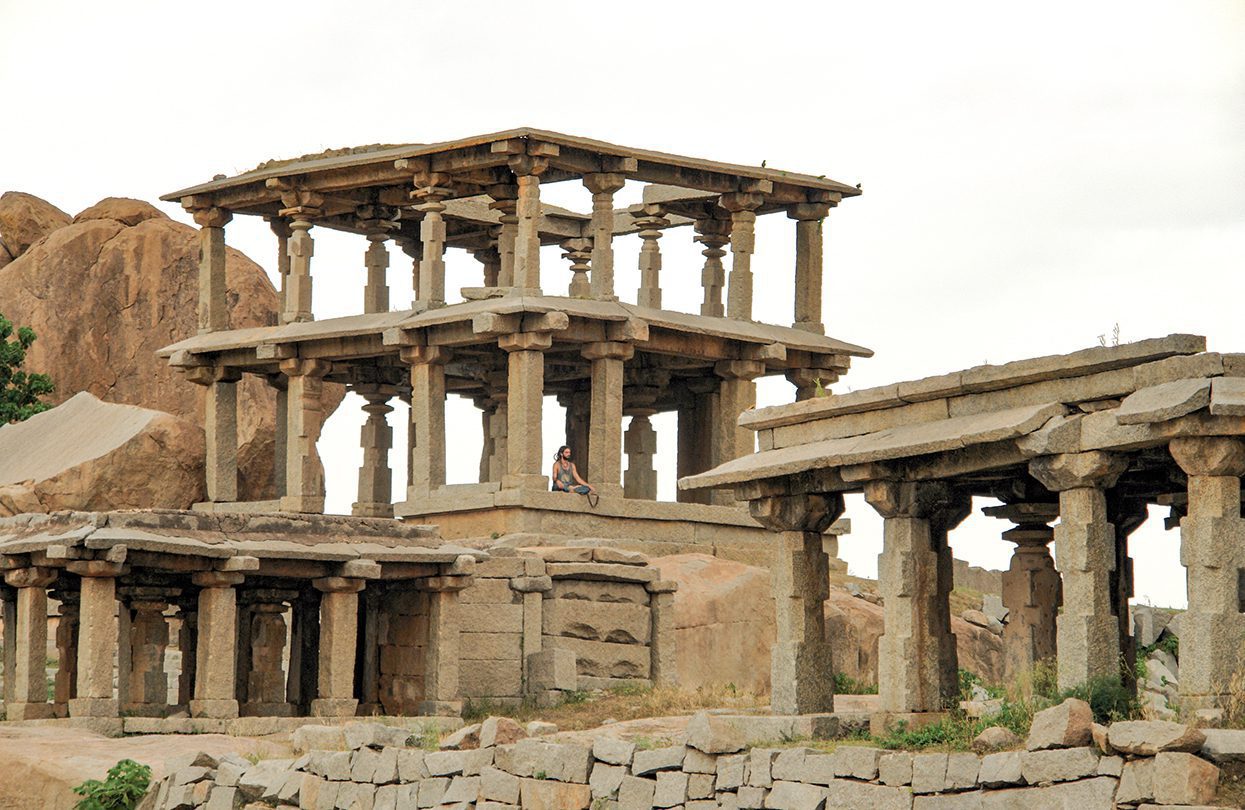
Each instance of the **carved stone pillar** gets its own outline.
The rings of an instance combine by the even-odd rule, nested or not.
[[[796,230],[794,310],[794,328],[821,334],[825,332],[822,320],[823,251],[823,223],[831,207],[831,203],[804,203],[791,206],[787,212],[789,217],[796,221]]]
[[[515,277],[514,272],[516,243],[519,219],[516,214],[518,191],[518,186],[511,184],[489,186],[487,193],[493,200],[488,207],[500,213],[495,235],[499,260],[497,286],[503,288],[515,287]]]
[[[247,716],[293,716],[294,708],[287,700],[286,676],[283,669],[286,641],[285,602],[297,600],[297,593],[293,591],[266,589],[247,591],[249,632],[249,644],[240,651],[240,657],[246,660],[246,701],[240,706],[240,714]]]
[[[279,318],[285,307],[285,300],[290,268],[290,258],[288,248],[288,240],[291,235],[290,221],[286,217],[274,216],[265,216],[264,218],[269,224],[270,228],[277,239],[278,247],[277,261],[278,289],[278,297],[277,314]]]
[[[229,329],[227,300],[225,234],[224,227],[232,218],[232,214],[226,209],[216,207],[196,208],[187,205],[200,229],[198,328],[200,334]]]
[[[755,433],[738,425],[738,418],[745,411],[756,405],[756,388],[755,379],[764,372],[764,362],[754,360],[718,361],[715,367],[715,374],[721,379],[717,396],[714,462],[719,464],[751,454],[755,448]],[[714,503],[725,504],[733,503],[733,494],[726,490],[715,490],[711,496]]]
[[[670,580],[659,580],[646,584],[646,589],[649,593],[650,625],[650,676],[654,686],[669,686],[676,685],[678,681],[677,666],[677,648],[674,609],[674,593],[677,589],[678,582]]]
[[[392,472],[389,466],[389,453],[393,443],[393,432],[385,417],[394,410],[388,403],[392,395],[392,389],[374,384],[360,384],[354,390],[366,399],[363,410],[369,415],[361,430],[360,442],[363,449],[363,463],[359,470],[357,500],[352,506],[352,515],[366,517],[393,517],[392,492]]]
[[[48,607],[47,588],[56,580],[56,570],[48,568],[30,567],[5,571],[4,580],[7,585],[17,589],[15,633],[5,640],[6,645],[13,644],[16,650],[15,669],[6,672],[6,679],[11,676],[14,680],[12,702],[6,702],[6,719],[11,720],[43,719],[53,717],[53,707],[48,701],[46,674]]]
[[[408,237],[399,237],[396,241],[400,248],[412,261],[411,273],[412,283],[412,306],[415,307],[420,301],[420,270],[423,253],[422,243],[419,239]]]
[[[164,613],[169,603],[158,596],[140,593],[128,601],[126,608],[129,613],[129,665],[126,669],[126,687],[122,710],[136,716],[164,716],[168,707],[168,681],[164,669],[165,655],[169,641],[169,629]]]
[[[665,218],[665,207],[657,204],[648,204],[643,206],[640,213],[634,214],[642,243],[639,257],[640,285],[637,296],[637,305],[660,309],[662,304],[662,292],[660,284],[660,274],[662,263],[658,241],[662,234],[662,229],[669,226],[669,220]]]
[[[508,472],[508,375],[507,371],[493,371],[486,376],[491,400],[496,403],[489,419],[489,437],[488,481],[501,482]]]
[[[410,431],[414,437],[411,476],[408,487],[408,498],[426,497],[446,483],[445,426],[445,365],[450,357],[450,351],[442,346],[403,347],[400,354],[403,362],[409,363],[412,391]]]
[[[180,671],[178,677],[178,687],[177,704],[188,709],[194,694],[194,682],[196,667],[197,639],[197,595],[191,598],[184,595],[178,599],[178,614],[180,621],[177,640],[180,654]]]
[[[591,475],[588,456],[589,450],[591,415],[591,390],[576,390],[558,395],[559,402],[565,409],[565,427],[566,445],[572,449],[572,458],[582,478],[589,480]]]
[[[457,715],[461,713],[462,705],[459,699],[459,624],[456,612],[459,592],[470,584],[470,577],[440,576],[417,582],[416,587],[428,592],[428,637],[425,647],[424,676],[424,699],[419,706],[419,714],[432,716]]]
[[[491,422],[496,412],[497,402],[488,396],[475,396],[472,403],[481,413],[481,425],[482,441],[478,475],[478,482],[483,483],[490,481],[491,459],[495,453],[491,426]]]
[[[584,176],[583,181],[586,188],[591,192],[593,200],[590,230],[592,240],[591,275],[591,296],[599,300],[617,300],[614,287],[614,258],[612,244],[614,225],[614,194],[625,186],[624,175],[612,173],[593,173]]]
[[[310,705],[315,696],[318,680],[318,658],[320,593],[313,589],[304,589],[291,604],[291,622],[289,668],[287,678],[286,699],[298,716],[310,714]]]
[[[71,717],[118,717],[119,705],[113,690],[113,659],[117,650],[118,628],[117,620],[116,577],[122,570],[121,565],[99,561],[73,561],[66,566],[68,571],[80,577],[80,619],[78,639],[77,684],[76,697],[69,701],[69,713]]]
[[[631,420],[624,437],[624,446],[627,456],[627,468],[624,474],[624,496],[628,498],[657,500],[657,475],[653,465],[653,461],[657,451],[657,436],[649,418],[656,411],[646,410],[637,410],[632,413]]]
[[[387,282],[387,271],[389,264],[389,254],[385,244],[389,232],[395,226],[396,210],[387,207],[375,205],[360,206],[356,213],[360,220],[360,225],[365,229],[369,244],[364,257],[366,272],[363,307],[364,313],[375,313],[388,312],[390,308],[389,289]]]
[[[286,493],[280,500],[281,511],[316,513],[322,513],[324,509],[324,487],[323,468],[316,446],[324,420],[322,405],[323,378],[331,369],[331,363],[323,360],[286,359],[279,366],[288,379],[287,386],[288,416],[287,420]]]
[[[413,196],[421,203],[415,207],[424,214],[421,225],[422,257],[420,268],[420,285],[419,300],[431,309],[445,306],[445,273],[444,254],[446,238],[446,228],[443,217],[445,207],[444,200],[451,195],[448,176],[437,173],[416,175],[417,188]]]
[[[787,380],[796,387],[796,401],[802,401],[814,398],[818,395],[818,390],[828,393],[829,386],[838,379],[838,374],[830,370],[813,368],[788,369],[785,375]]]
[[[768,496],[750,502],[750,511],[763,526],[777,533],[770,573],[778,637],[771,653],[771,709],[776,714],[801,714],[833,711],[834,691],[832,652],[825,635],[824,605],[829,589],[828,558],[823,548],[823,533],[843,511],[842,495],[810,493]]]
[[[187,369],[187,377],[191,382],[206,387],[205,405],[206,479],[208,500],[212,502],[232,502],[238,500],[237,383],[242,375],[236,369],[212,366]]]
[[[571,263],[572,278],[568,290],[568,296],[575,298],[587,298],[591,296],[591,284],[588,273],[590,268],[591,248],[592,244],[591,240],[582,238],[570,238],[560,243],[564,257]]]
[[[500,268],[500,255],[496,246],[472,251],[473,256],[482,264],[482,279],[484,287],[494,288],[499,286]]]
[[[884,634],[879,641],[878,677],[881,710],[900,713],[942,711],[958,699],[959,687],[955,637],[950,630],[949,596],[953,587],[951,556],[946,533],[969,514],[969,498],[955,494],[944,484],[874,481],[865,484],[864,496],[884,519],[883,551],[879,558],[879,588],[884,600]]]
[[[511,158],[509,165],[516,176],[518,191],[516,210],[518,219],[515,243],[514,274],[514,289],[522,295],[541,295],[540,258],[540,241],[539,228],[542,216],[539,187],[541,174],[549,167],[546,159],[527,156]]]
[[[60,603],[59,616],[55,633],[55,642],[58,654],[58,665],[54,682],[54,695],[53,699],[56,715],[60,717],[68,716],[68,702],[76,696],[78,634],[79,624],[79,593],[75,590],[59,590],[54,594]]]
[[[722,294],[725,287],[726,275],[722,260],[726,253],[723,247],[730,241],[731,221],[709,218],[695,220],[696,241],[706,246],[702,253],[705,258],[702,274],[702,285],[704,296],[700,311],[701,315],[713,317],[723,317],[725,313],[722,301]]]
[[[322,201],[318,194],[294,193],[296,199],[287,200],[283,195],[283,201],[300,203],[281,211],[281,215],[290,217],[291,236],[288,241],[290,268],[284,299],[284,307],[281,317],[281,323],[308,322],[314,319],[312,310],[313,286],[311,271],[311,260],[314,253],[314,242],[309,232],[315,218],[322,214],[319,205]]]
[[[275,390],[275,404],[273,462],[273,497],[278,500],[286,494],[286,468],[288,449],[288,378],[282,373],[266,375],[266,383]]]
[[[718,389],[720,380],[717,376],[708,378],[688,378],[685,383],[692,394],[692,400],[678,410],[678,435],[677,468],[679,479],[717,466],[718,441],[716,437],[719,427]],[[678,490],[679,502],[710,504],[717,491],[703,490]],[[733,502],[733,495],[727,491],[720,494],[724,501]]]
[[[1108,520],[1106,490],[1113,486],[1128,464],[1124,458],[1097,451],[1037,458],[1030,462],[1030,473],[1048,489],[1059,493],[1060,522],[1054,530],[1057,566],[1063,578],[1063,608],[1057,623],[1058,686],[1063,690],[1104,677],[1119,678],[1121,673],[1120,621],[1115,612],[1116,597],[1113,586],[1113,572],[1117,569],[1115,528]]]
[[[502,482],[503,487],[544,490],[548,488],[542,449],[542,420],[544,385],[544,352],[552,346],[552,338],[548,332],[521,332],[502,336],[498,340],[500,349],[508,353],[507,408],[507,473]]]
[[[754,251],[756,211],[764,201],[762,195],[754,193],[730,193],[722,195],[720,205],[731,213],[731,247],[732,261],[727,290],[727,317],[746,321],[752,319],[753,279],[751,268],[751,258]]]
[[[210,571],[193,574],[192,583],[199,587],[198,606],[196,665],[194,696],[189,705],[190,714],[194,717],[231,719],[239,716],[239,704],[235,693],[237,649],[237,601],[236,586],[241,584],[244,578],[240,573]]]
[[[1056,625],[1059,606],[1062,602],[1062,584],[1049,550],[1055,532],[1048,524],[1058,517],[1058,505],[1053,503],[1017,503],[985,509],[987,515],[1011,521],[1017,525],[1001,534],[1003,539],[1016,545],[1008,570],[1002,573],[1002,601],[1009,614],[1003,630],[1004,661],[1007,678],[1013,680],[1029,675],[1038,662],[1054,659],[1056,654]]]
[[[621,470],[624,363],[634,357],[634,345],[617,342],[585,344],[582,355],[591,362],[591,395],[588,460],[588,466],[594,478],[593,484],[602,496],[622,495]]]
[[[1205,437],[1173,439],[1169,446],[1171,454],[1188,477],[1188,513],[1180,520],[1181,564],[1186,568],[1188,608],[1182,619],[1180,643],[1180,695],[1188,708],[1222,706],[1232,680],[1242,667],[1241,651],[1245,643],[1245,622],[1240,585],[1245,564],[1245,522],[1241,515],[1241,476],[1245,474],[1245,442],[1238,438]]]
[[[314,587],[321,592],[318,679],[317,698],[311,702],[311,713],[316,716],[354,716],[359,702],[354,696],[359,594],[366,582],[361,579],[338,577],[327,577],[313,581]]]

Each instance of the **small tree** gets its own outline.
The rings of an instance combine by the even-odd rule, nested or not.
[[[15,330],[11,322],[0,313],[0,425],[26,420],[35,414],[49,409],[51,405],[40,401],[40,397],[50,394],[55,389],[51,380],[46,374],[30,373],[20,370],[25,360],[26,353],[37,337],[30,327],[17,328],[15,340],[9,340]]]

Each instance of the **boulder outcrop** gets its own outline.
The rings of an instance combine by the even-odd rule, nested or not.
[[[50,374],[57,388],[52,402],[60,403],[85,390],[101,400],[156,409],[201,425],[205,391],[188,382],[154,354],[157,349],[196,333],[199,238],[195,228],[172,220],[150,204],[134,199],[107,198],[71,218],[37,198],[9,191],[0,201],[0,231],[10,252],[21,245],[12,262],[0,269],[0,310],[15,323],[32,327],[38,336],[27,357],[27,368]],[[239,497],[249,500],[271,497],[275,392],[256,377],[248,376],[238,385]],[[227,249],[226,270],[230,324],[234,328],[271,325],[277,308],[277,293],[262,268],[237,250]],[[344,393],[340,386],[326,386],[326,413],[333,412]]]
[[[104,403],[84,391],[63,404],[26,421],[0,427],[0,515],[67,510],[101,511],[141,507],[186,508],[204,497],[204,440],[202,428],[176,416],[135,406]]]

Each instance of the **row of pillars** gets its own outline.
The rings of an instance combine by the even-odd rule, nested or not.
[[[1134,648],[1128,625],[1128,600],[1132,593],[1132,574],[1126,539],[1145,519],[1145,503],[1120,501],[1112,489],[1129,463],[1124,455],[1095,451],[1038,458],[1030,463],[1029,473],[1058,497],[1058,503],[1019,503],[990,509],[988,513],[1017,524],[1001,535],[1017,547],[1003,580],[1003,602],[1010,615],[1004,630],[1005,661],[1012,677],[1031,671],[1036,663],[1055,659],[1058,687],[1064,689],[1106,678],[1130,684]],[[948,598],[953,586],[949,532],[969,514],[971,499],[941,482],[870,481],[864,487],[865,498],[884,518],[883,550],[879,560],[879,588],[884,601],[884,635],[879,639],[878,676],[881,710],[892,712],[941,711],[959,698],[958,666]],[[1188,608],[1182,625],[1180,691],[1185,702],[1194,708],[1220,705],[1244,664],[1245,608],[1239,585],[1245,575],[1245,521],[1241,514],[1241,476],[1245,474],[1245,441],[1233,437],[1179,438],[1170,442],[1170,454],[1188,477],[1188,513],[1181,521],[1181,561],[1187,576]],[[841,495],[812,494],[766,496],[751,502],[754,516],[779,533],[773,570],[778,636],[772,657],[773,709],[783,713],[832,711],[832,652],[825,638],[824,608],[829,570],[820,535],[843,510]],[[1058,570],[1048,548],[1055,543]]]

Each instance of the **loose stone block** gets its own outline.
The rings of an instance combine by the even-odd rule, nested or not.
[[[449,787],[440,801],[444,804],[451,804],[457,802],[474,802],[478,797],[480,789],[480,776],[457,776],[452,779]]]
[[[1108,740],[1111,747],[1118,751],[1129,754],[1144,756],[1153,756],[1162,751],[1198,752],[1207,740],[1206,734],[1199,730],[1180,723],[1160,720],[1118,721],[1109,727]]]
[[[434,807],[439,804],[449,786],[450,780],[444,777],[426,778],[419,783],[417,799],[417,807],[422,808]]]
[[[1026,782],[1032,784],[1071,781],[1096,774],[1099,756],[1091,747],[1075,748],[1025,752],[1022,756],[1022,772]]]
[[[733,722],[719,716],[702,711],[697,713],[687,725],[687,744],[691,747],[708,754],[734,753],[744,749],[746,745],[745,735]]]
[[[711,774],[716,772],[718,758],[715,755],[703,753],[689,746],[684,761],[682,771],[689,773]]]
[[[1115,799],[1116,780],[1108,777],[1097,777],[1080,781],[1059,783],[1051,786],[1019,788],[980,792],[982,810],[1063,810],[1067,808],[1111,808]]]
[[[1116,801],[1120,804],[1134,804],[1154,800],[1154,758],[1143,758],[1124,762],[1116,796]]]
[[[1113,776],[1118,778],[1121,774],[1124,761],[1122,757],[1116,756],[1104,756],[1100,758],[1098,768],[1095,774],[1103,776]]]
[[[772,783],[772,763],[781,751],[774,749],[765,749],[753,748],[748,755],[748,785],[756,787],[768,788]]]
[[[674,746],[646,751],[635,751],[632,766],[632,773],[637,776],[643,776],[655,773],[659,771],[681,769],[686,755],[686,746]]]
[[[618,794],[619,810],[651,810],[653,802],[656,785],[654,780],[640,778],[632,776],[623,776]]]
[[[865,783],[848,780],[835,780],[826,787],[826,808],[871,808],[871,810],[907,810],[912,806],[913,798],[911,789],[904,787],[890,787],[869,783]]]
[[[878,759],[878,778],[881,783],[890,786],[904,786],[911,785],[913,774],[913,755],[906,752],[885,752]]]
[[[1203,729],[1205,741],[1200,751],[1202,757],[1207,758],[1219,764],[1230,762],[1245,761],[1245,730],[1225,729]]]
[[[620,788],[623,778],[626,774],[626,767],[619,765],[612,765],[597,761],[592,767],[589,784],[594,798],[612,798]]]
[[[703,799],[712,798],[714,794],[714,777],[710,774],[688,774],[687,796],[689,800]]]
[[[398,755],[398,767],[399,779],[404,782],[414,782],[428,777],[429,773],[424,765],[425,752],[418,750],[399,750]]]
[[[771,769],[773,781],[789,781],[798,782],[803,778],[806,756],[816,753],[808,748],[798,747],[780,751],[773,761]]]
[[[883,752],[879,749],[860,746],[842,746],[834,751],[834,772],[835,776],[852,778],[864,780],[875,780],[878,775],[879,761]]]
[[[635,745],[628,741],[602,736],[593,740],[593,757],[603,762],[615,765],[629,766],[635,753]]]
[[[305,725],[295,730],[292,735],[292,748],[299,753],[311,751],[339,750],[347,747],[344,730],[340,727],[317,725]]]
[[[755,786],[742,786],[737,793],[737,805],[741,810],[745,809],[752,810],[765,807],[765,802],[769,792],[767,788]]]
[[[1014,751],[989,754],[982,758],[978,777],[978,781],[983,787],[994,788],[1024,784],[1021,752]]]
[[[377,763],[380,757],[379,753],[365,748],[355,752],[352,759],[350,778],[357,782],[371,782],[374,776]]]
[[[501,717],[489,717],[482,722],[479,734],[479,748],[487,748],[497,745],[505,745],[514,743],[528,736],[527,732],[515,721],[509,718]]]
[[[426,753],[424,760],[424,764],[429,773],[433,776],[446,776],[463,773],[464,752],[456,751],[438,751]]]
[[[1092,712],[1088,703],[1074,698],[1069,698],[1060,704],[1036,713],[1025,745],[1029,751],[1084,746],[1091,742]]]
[[[577,665],[575,652],[569,649],[547,648],[530,654],[526,657],[528,692],[552,690],[573,691],[577,686]]]
[[[1154,800],[1161,805],[1206,805],[1213,800],[1217,791],[1220,773],[1218,767],[1189,753],[1179,752],[1161,752],[1154,757],[1153,780]]]
[[[399,777],[398,766],[398,760],[399,748],[390,746],[384,748],[380,753],[377,759],[372,779],[373,784],[383,785],[397,782]]]

